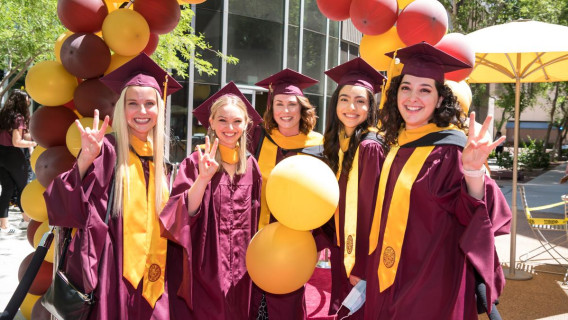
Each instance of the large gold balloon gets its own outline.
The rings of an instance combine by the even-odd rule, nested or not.
[[[392,59],[384,54],[390,52],[391,52],[397,49],[405,47],[397,32],[396,25],[384,33],[379,35],[363,35],[360,45],[360,49],[361,57],[368,63],[376,69],[382,71],[388,71]]]
[[[48,221],[44,221],[38,228],[35,233],[34,236],[33,245],[34,243],[34,249],[38,247],[43,236],[46,232],[50,231],[51,227],[49,225]],[[53,263],[55,245],[52,244],[48,250],[44,260],[48,262]]]
[[[69,31],[67,31],[59,36],[56,41],[54,47],[54,51],[56,58],[57,62],[59,62],[61,63],[60,53],[63,42],[65,42],[66,39],[73,34],[73,32],[68,30]]]
[[[118,9],[109,14],[105,19],[103,23],[102,30],[104,40],[111,50],[120,55],[127,56],[133,56],[139,54],[146,46],[149,40],[150,34],[150,30],[148,24],[142,15],[135,11],[127,9]]]
[[[35,295],[28,293],[20,306],[20,310],[24,318],[30,320],[33,307],[37,301],[41,296],[39,295]]]
[[[111,60],[110,64],[108,68],[104,73],[105,75],[113,71],[121,66],[135,57],[136,57],[136,55],[130,56],[124,56],[114,53],[111,56]]]
[[[38,158],[46,149],[39,145],[35,147],[30,157],[30,162],[32,171],[35,173],[35,166]]]
[[[76,124],[74,123],[69,126],[66,136],[66,144],[67,148],[72,155],[76,158],[81,148],[81,136]],[[84,128],[93,126],[93,117],[85,117],[78,120]],[[109,125],[104,133],[108,133],[112,132],[112,128]]]
[[[329,167],[323,162],[311,156],[303,155],[296,155],[283,160],[276,165],[269,176],[266,188],[266,197],[269,209],[278,221],[288,227],[297,230],[311,230],[319,227],[329,220],[336,210],[339,199],[339,187],[335,176]]]
[[[72,100],[74,91],[78,84],[77,79],[72,75],[66,71],[62,64],[56,61],[41,61],[29,69],[28,73],[25,79],[25,86],[27,91],[33,99],[40,104],[47,106],[60,106]]]
[[[39,222],[43,222],[48,220],[46,203],[43,195],[45,188],[41,185],[37,179],[33,179],[23,190],[21,196],[21,202],[22,208],[27,215],[34,220]]]
[[[458,102],[462,108],[464,113],[467,115],[469,111],[472,100],[472,92],[470,87],[468,83],[464,80],[457,82],[449,80],[446,80],[445,83],[451,89],[453,94],[457,99]]]
[[[276,222],[266,226],[257,233],[250,242],[246,255],[246,262],[248,273],[255,284],[265,291],[276,294],[284,294],[292,292],[303,286],[310,278],[315,268],[317,261],[316,245],[311,232],[294,230]]]

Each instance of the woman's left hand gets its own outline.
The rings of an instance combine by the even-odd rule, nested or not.
[[[493,119],[494,118],[490,115],[486,118],[479,132],[474,132],[476,131],[474,126],[475,122],[475,113],[471,112],[469,122],[470,128],[466,145],[462,154],[462,165],[465,170],[480,170],[483,166],[492,150],[507,138],[503,135],[497,140],[493,142],[487,134],[488,129]]]

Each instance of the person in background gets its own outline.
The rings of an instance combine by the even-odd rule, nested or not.
[[[494,237],[509,232],[511,212],[506,200],[495,182],[486,175],[484,164],[489,154],[505,137],[493,142],[485,136],[493,117],[488,117],[479,131],[465,134],[465,116],[451,91],[444,83],[444,73],[471,66],[426,43],[419,43],[391,53],[404,64],[401,75],[391,78],[383,108],[379,113],[379,128],[390,148],[382,168],[377,197],[377,205],[371,229],[365,312],[365,319],[478,319],[475,287],[477,278],[486,285],[487,305],[491,306],[504,288],[504,275],[495,251]],[[475,114],[471,113],[469,123],[474,123]]]
[[[327,117],[327,124],[324,136],[324,153],[327,163],[338,178],[340,194],[338,209],[334,217],[329,221],[327,230],[333,230],[331,252],[332,285],[329,314],[338,314],[339,318],[349,313],[354,313],[349,319],[363,319],[363,309],[357,311],[342,307],[342,303],[354,286],[361,280],[366,280],[366,272],[370,226],[374,211],[380,172],[385,153],[383,138],[377,132],[378,106],[374,96],[380,92],[384,77],[360,57],[324,72],[339,85],[332,95]]]
[[[500,144],[499,143],[495,149],[495,153],[497,158],[500,159],[503,153],[504,149],[504,145],[505,141],[503,139]],[[502,136],[501,130],[496,132],[495,140],[499,140]]]
[[[20,202],[20,196],[22,191],[26,185],[28,180],[28,175],[29,161],[27,161],[22,148],[28,148],[30,153],[37,144],[29,138],[28,130],[30,118],[29,106],[30,104],[30,99],[27,93],[21,90],[15,89],[10,94],[4,106],[0,111],[0,184],[1,188],[0,199],[0,235],[12,235],[18,233],[17,228],[8,224],[8,212],[13,193],[15,193],[16,197],[17,205],[23,213]]]
[[[162,234],[171,241],[183,247],[183,264],[169,265],[170,271],[184,276],[176,282],[170,282],[170,298],[172,302],[172,318],[189,319],[247,320],[251,311],[251,279],[247,272],[245,261],[247,247],[257,230],[260,205],[261,173],[255,158],[247,152],[247,128],[262,122],[261,118],[232,81],[193,111],[195,116],[208,130],[203,152],[200,147],[181,163],[169,200],[160,215],[160,220],[164,230]],[[179,291],[184,300],[174,295]]]

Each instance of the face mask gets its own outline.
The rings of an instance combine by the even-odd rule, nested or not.
[[[350,310],[349,314],[346,316],[350,316],[362,307],[365,301],[366,295],[366,280],[360,280],[351,290],[347,296],[342,303],[342,307],[343,306]]]

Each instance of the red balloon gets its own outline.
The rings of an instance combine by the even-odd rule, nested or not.
[[[64,104],[63,106],[71,110],[75,110],[75,105],[73,100],[70,100],[70,101]]]
[[[468,64],[472,65],[472,68],[463,69],[451,72],[445,74],[445,79],[459,82],[466,79],[470,75],[473,70],[473,67],[475,63],[475,52],[463,34],[457,33],[451,33],[445,35],[435,47],[443,51]]]
[[[376,35],[381,34],[391,29],[397,20],[398,12],[398,5],[397,0],[353,0],[350,7],[350,16],[353,24],[361,33],[368,35]]]
[[[57,13],[61,22],[66,28],[75,33],[95,33],[101,30],[103,21],[108,14],[108,10],[104,2],[100,0],[58,0]]]
[[[76,159],[68,150],[67,146],[56,146],[47,149],[38,157],[35,168],[38,182],[46,189],[56,176],[71,169]]]
[[[50,320],[51,318],[51,313],[49,313],[41,303],[41,298],[37,300],[32,309],[31,315],[31,319],[36,320]]]
[[[150,56],[153,54],[157,47],[159,43],[159,35],[154,33],[150,33],[150,37],[147,45],[143,50],[143,52]]]
[[[443,5],[436,0],[415,0],[404,8],[399,15],[397,22],[397,29],[399,36],[404,43],[408,46],[424,41],[432,45],[438,43],[446,33],[448,28],[448,18],[447,13]]]
[[[28,226],[26,233],[27,231],[27,237],[28,241],[33,248],[34,246],[33,241],[35,233],[38,228],[42,223],[32,219],[29,223]]]
[[[66,146],[66,134],[69,127],[77,118],[76,114],[69,109],[63,106],[50,107],[42,106],[33,113],[30,120],[30,132],[33,138],[38,144],[46,149],[55,146]]]
[[[62,45],[60,52],[61,62],[67,71],[77,77],[87,79],[101,76],[109,66],[111,55],[110,50],[104,41],[99,37],[91,33],[75,33],[67,38]]]
[[[46,292],[50,285],[52,281],[53,264],[44,260],[41,265],[39,270],[28,292],[29,293],[35,295],[42,295]],[[22,260],[18,270],[18,280],[21,281],[35,253],[36,252],[32,252]]]
[[[339,21],[345,20],[350,17],[350,13],[349,13],[352,0],[317,0],[317,5],[321,13],[328,18],[332,20]]]
[[[74,92],[74,102],[77,110],[83,117],[94,117],[94,109],[98,109],[101,120],[107,115],[112,119],[115,105],[119,97],[119,95],[105,85],[98,79],[90,79],[81,83]]]
[[[177,0],[136,0],[134,3],[134,10],[141,14],[148,23],[151,33],[161,34],[165,34],[173,30],[177,25],[179,21],[181,13],[180,6]]]

